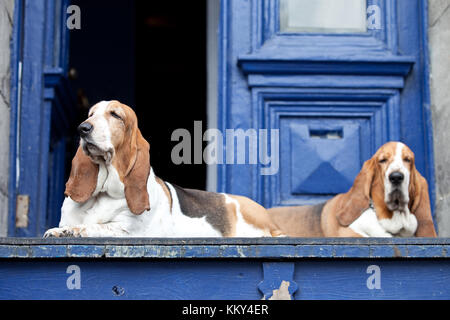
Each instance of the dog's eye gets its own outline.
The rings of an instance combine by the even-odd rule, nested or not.
[[[379,162],[381,164],[388,162],[387,161],[387,159],[380,159]]]
[[[411,161],[411,159],[409,158],[404,158],[403,160],[408,163],[412,162]]]
[[[112,111],[110,112],[111,116],[112,116],[117,119],[119,120],[123,120],[122,119],[116,112]]]

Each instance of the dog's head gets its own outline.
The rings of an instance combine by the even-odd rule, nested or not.
[[[431,213],[428,190],[428,186],[426,181],[417,170],[415,166],[415,156],[408,146],[400,142],[388,142],[378,149],[371,159],[367,160],[356,178],[352,187],[348,192],[340,196],[336,215],[341,225],[347,226],[357,219],[364,210],[368,208],[371,199],[376,203],[384,203],[385,207],[391,212],[397,210],[403,212],[407,206],[411,212],[416,215],[417,219],[431,220]]]
[[[89,111],[88,118],[77,127],[80,135],[80,145],[72,162],[72,167],[69,180],[66,185],[65,195],[77,202],[85,202],[91,197],[96,188],[99,165],[113,166],[115,167],[124,186],[126,201],[132,213],[139,214],[150,209],[147,187],[147,182],[150,170],[149,144],[143,137],[139,129],[136,114],[131,108],[117,101],[102,101],[93,106]]]
[[[374,161],[376,162],[377,178],[382,179],[382,183],[379,184],[382,187],[384,195],[384,202],[389,210],[392,211],[396,210],[403,211],[406,206],[408,206],[410,198],[410,190],[414,188],[415,181],[413,176],[416,172],[414,154],[405,144],[398,142],[391,142],[380,148],[374,157]]]

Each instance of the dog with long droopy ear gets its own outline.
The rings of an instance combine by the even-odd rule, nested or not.
[[[111,138],[114,150],[109,144],[105,148],[107,153],[114,152],[112,156],[102,157],[102,149],[97,145],[93,144],[87,133],[93,128],[92,124],[88,121],[83,123],[80,127],[81,142],[76,154],[72,161],[72,166],[70,176],[66,185],[65,196],[79,203],[83,203],[89,199],[95,191],[97,184],[97,178],[99,170],[99,165],[104,162],[108,165],[111,164],[115,167],[124,187],[125,198],[130,209],[134,214],[141,214],[146,210],[150,210],[149,199],[147,189],[147,180],[140,177],[148,177],[150,171],[149,144],[143,137],[137,125],[137,120],[135,114],[129,107],[122,105],[121,110],[125,115],[123,118],[124,123],[117,128],[113,128],[114,122],[111,123],[109,117],[118,117],[118,111],[114,111],[106,116],[106,121],[111,124],[114,132]],[[106,138],[100,137],[99,141],[105,141]]]
[[[272,222],[264,208],[251,200],[244,197],[181,188],[162,180],[155,175],[150,164],[149,144],[140,132],[136,115],[131,108],[117,101],[102,101],[91,108],[87,120],[77,127],[82,141],[73,160],[70,176],[66,185],[65,198],[62,208],[59,227],[47,231],[44,237],[230,237],[234,236],[245,237],[276,236],[281,234],[276,224]]]
[[[404,144],[400,142],[389,142],[379,148],[372,158],[365,162],[353,185],[347,193],[337,195],[325,203],[313,206],[281,207],[268,210],[272,220],[278,225],[283,233],[289,236],[300,237],[431,237],[437,236],[432,219],[427,181],[417,170],[414,161],[414,153]]]

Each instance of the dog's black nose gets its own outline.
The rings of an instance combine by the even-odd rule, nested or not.
[[[90,123],[86,122],[84,122],[78,126],[78,131],[81,137],[85,137],[86,136],[92,131],[93,127]]]
[[[399,185],[404,179],[404,177],[403,173],[397,171],[395,172],[394,172],[389,175],[389,179],[391,183],[395,185]]]

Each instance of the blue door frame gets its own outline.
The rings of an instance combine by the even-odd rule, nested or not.
[[[39,236],[50,226],[55,225],[59,220],[59,213],[63,198],[64,177],[65,137],[75,113],[74,108],[74,98],[68,82],[68,66],[69,34],[66,26],[66,10],[69,0],[48,1],[44,0],[15,0],[14,26],[11,51],[11,111],[9,205],[8,236]],[[16,207],[19,194],[28,199],[28,221],[26,226],[16,227]]]
[[[261,0],[239,1],[222,1],[220,33],[219,104],[219,128],[223,131],[229,128],[279,129],[280,170],[276,175],[260,176],[261,165],[218,166],[218,191],[244,195],[252,198],[267,207],[316,203],[348,190],[362,165],[384,142],[399,139],[409,145],[416,155],[416,167],[429,181],[432,208],[435,202],[435,185],[431,118],[428,87],[427,0],[368,0],[366,5],[380,7],[380,29],[368,29],[366,33],[343,34],[283,33],[279,27],[279,0]],[[337,132],[340,139],[313,139],[314,132]]]

